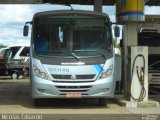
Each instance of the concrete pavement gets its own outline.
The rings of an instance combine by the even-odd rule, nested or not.
[[[81,115],[95,115],[99,116],[100,115],[105,116],[107,115],[113,118],[116,116],[115,119],[116,119],[118,115],[124,118],[125,116],[128,116],[128,118],[132,118],[131,116],[138,118],[142,118],[142,116],[147,117],[144,115],[150,115],[150,117],[152,117],[151,115],[158,115],[158,117],[154,120],[160,120],[160,107],[150,107],[130,108],[126,108],[125,106],[121,106],[113,99],[108,99],[108,105],[106,106],[100,106],[97,99],[49,99],[45,101],[47,102],[46,106],[38,107],[34,107],[32,103],[32,100],[30,94],[30,88],[29,81],[28,79],[24,79],[22,80],[14,80],[16,81],[10,80],[0,80],[0,114],[42,114],[45,116],[46,114],[53,115],[58,119],[58,116],[65,115],[78,115],[76,118],[79,120],[81,119]],[[159,102],[159,98],[155,99]],[[93,119],[94,120],[95,116]]]

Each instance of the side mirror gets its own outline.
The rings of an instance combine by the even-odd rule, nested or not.
[[[23,36],[28,36],[29,26],[27,25],[25,25],[23,31]]]
[[[120,35],[120,29],[117,25],[116,27],[115,25],[114,32],[115,37],[119,37]]]

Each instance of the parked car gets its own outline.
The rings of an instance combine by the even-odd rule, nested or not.
[[[5,50],[3,57],[4,58],[0,60],[0,71],[1,71],[0,73],[1,77],[3,75],[7,75],[11,76],[12,79],[16,79],[21,75],[25,76],[29,76],[29,44],[26,44],[22,45],[12,46],[6,49]]]
[[[0,51],[0,59],[4,59],[3,58],[4,53],[7,48],[1,48]]]

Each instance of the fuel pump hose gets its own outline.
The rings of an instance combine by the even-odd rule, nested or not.
[[[137,76],[141,86],[141,89],[140,94],[138,98],[135,98],[132,94],[131,92],[131,95],[132,99],[138,101],[139,102],[144,100],[142,99],[144,99],[146,95],[146,91],[144,86],[144,82],[145,70],[145,59],[144,55],[140,54],[138,54],[135,58],[133,62],[132,71],[132,76],[131,77],[133,81],[133,74],[135,66],[135,63],[137,59],[138,58],[142,57],[143,59],[143,68],[142,66],[141,70],[139,74],[138,67],[139,66],[136,66],[136,70]]]

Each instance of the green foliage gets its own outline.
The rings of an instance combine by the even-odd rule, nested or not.
[[[7,47],[5,45],[1,44],[0,43],[0,48],[2,48]]]

